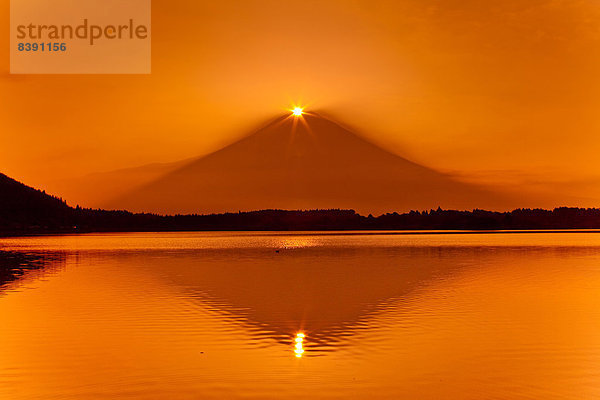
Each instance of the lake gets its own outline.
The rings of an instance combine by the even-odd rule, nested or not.
[[[0,398],[9,400],[32,399],[588,399],[600,399],[600,234],[591,232],[507,233],[285,232],[154,233],[73,235],[0,239]]]

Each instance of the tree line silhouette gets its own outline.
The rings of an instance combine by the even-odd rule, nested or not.
[[[168,231],[283,230],[485,230],[552,229],[600,229],[600,208],[574,208],[562,207],[551,210],[535,209],[518,209],[508,212],[498,212],[475,209],[471,211],[443,210],[411,211],[407,213],[389,213],[376,217],[371,215],[363,216],[352,210],[333,209],[327,210],[269,210],[203,215],[180,215],[166,216],[144,213],[133,213],[126,211],[111,211],[68,206],[62,199],[48,195],[42,191],[34,189],[0,174],[0,234],[7,235],[50,233],[149,231]]]

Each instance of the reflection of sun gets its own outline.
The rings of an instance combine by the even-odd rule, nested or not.
[[[313,246],[313,241],[309,239],[301,238],[286,238],[280,242],[279,246],[288,249],[302,248],[306,247]]]
[[[303,345],[303,341],[305,336],[304,333],[297,333],[295,340],[295,348],[294,352],[296,357],[300,358],[304,352]]]
[[[299,107],[296,107],[291,110],[293,115],[297,117],[302,115],[303,113],[303,108]]]

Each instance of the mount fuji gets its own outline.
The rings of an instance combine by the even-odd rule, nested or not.
[[[298,117],[291,115],[278,117],[242,139],[224,148],[183,165],[152,181],[112,199],[106,206],[120,209],[167,214],[236,212],[263,209],[353,209],[363,213],[378,213],[442,207],[456,209],[488,208],[505,209],[514,204],[508,197],[482,186],[462,182],[448,175],[407,160],[374,144],[329,118],[315,113],[306,113]]]

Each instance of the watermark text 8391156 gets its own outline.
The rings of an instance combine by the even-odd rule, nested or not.
[[[33,43],[25,42],[19,42],[17,46],[17,50],[21,52],[25,51],[26,52],[46,51],[51,52],[63,52],[67,51],[66,43],[50,42],[42,42],[38,43],[34,42]]]

